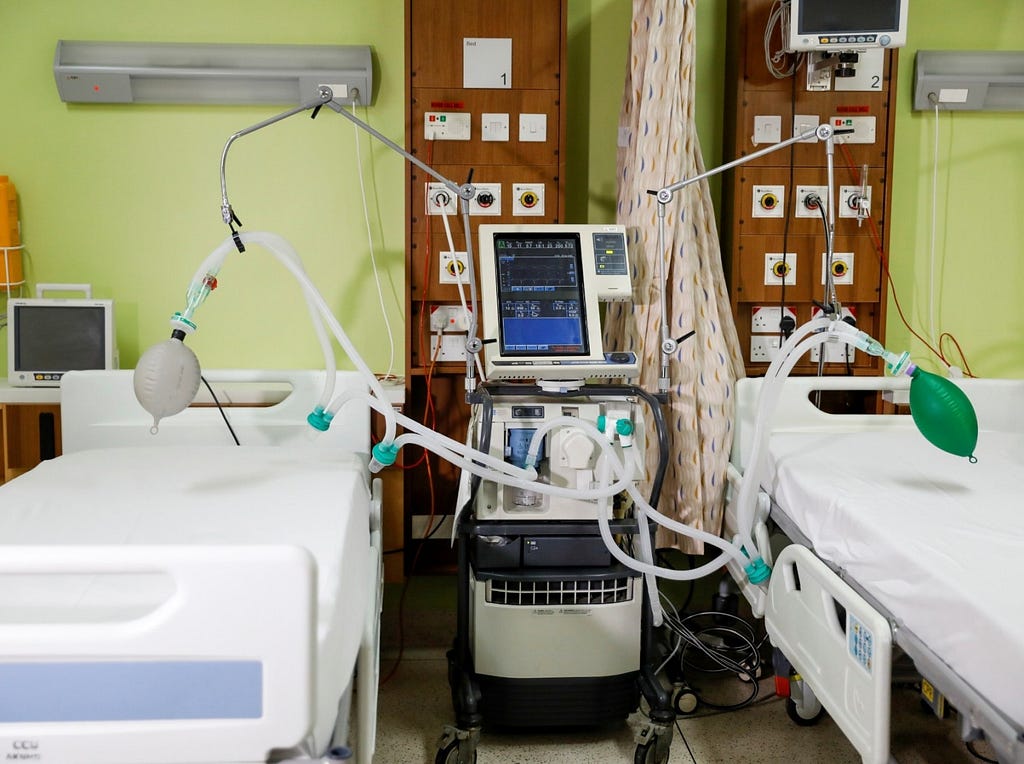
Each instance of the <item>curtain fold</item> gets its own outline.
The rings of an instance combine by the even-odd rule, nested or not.
[[[661,290],[666,289],[668,331],[675,339],[694,329],[695,335],[681,343],[670,364],[671,400],[665,412],[671,431],[671,455],[659,509],[685,523],[713,533],[720,533],[724,502],[725,476],[732,441],[735,380],[744,375],[742,357],[726,288],[714,212],[706,181],[678,191],[665,210],[666,235],[664,251],[658,252],[658,204],[649,192],[705,171],[694,121],[694,71],[696,0],[633,0],[632,30],[624,96],[620,112],[620,146],[617,157],[617,222],[629,228],[633,255],[634,304],[610,304],[605,321],[606,347],[631,349],[643,359],[640,386],[655,391],[661,367]],[[698,552],[703,550],[675,534],[660,530],[657,544]],[[647,449],[647,474],[652,476],[658,456],[654,448]],[[658,257],[665,258],[666,284],[660,284]]]

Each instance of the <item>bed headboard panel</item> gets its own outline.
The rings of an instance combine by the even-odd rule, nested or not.
[[[205,386],[201,386],[195,404],[179,414],[162,420],[157,434],[151,434],[152,419],[135,398],[132,370],[72,371],[63,375],[61,387],[61,414],[62,448],[64,452],[114,446],[233,445],[234,441]],[[306,417],[321,396],[326,372],[306,370],[204,370],[203,375],[210,383],[222,404],[228,404],[225,412],[242,445],[301,445],[344,449],[368,454],[370,441],[370,414],[367,404],[354,401],[346,405],[326,433],[318,434],[306,423]],[[335,395],[346,389],[365,391],[367,386],[360,375],[354,372],[337,372]]]

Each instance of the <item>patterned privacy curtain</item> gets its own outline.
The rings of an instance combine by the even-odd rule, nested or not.
[[[655,391],[661,367],[660,339],[662,318],[658,295],[666,289],[669,334],[676,339],[693,329],[697,334],[681,343],[670,365],[671,401],[665,412],[671,434],[671,457],[658,509],[689,525],[718,534],[721,528],[726,473],[733,432],[732,422],[735,380],[743,375],[743,363],[726,288],[717,231],[707,182],[694,184],[676,193],[666,209],[666,236],[664,252],[658,252],[657,200],[648,193],[705,171],[694,122],[695,0],[633,0],[632,34],[625,92],[620,115],[620,147],[618,151],[617,221],[633,230],[635,304],[611,304],[605,319],[606,347],[630,348],[643,358],[640,385]],[[658,546],[676,546],[686,551],[702,551],[697,544],[660,529]],[[653,447],[647,449],[648,475],[652,475],[658,455]],[[659,282],[658,256],[665,258],[667,283]],[[655,443],[651,430],[647,443]]]

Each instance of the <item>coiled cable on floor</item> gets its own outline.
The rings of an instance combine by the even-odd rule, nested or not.
[[[701,704],[712,709],[727,711],[740,709],[752,703],[758,696],[762,662],[760,652],[767,635],[758,637],[751,625],[741,617],[724,612],[708,611],[681,616],[669,600],[663,596],[666,628],[675,636],[672,648],[659,669],[659,671],[678,659],[679,672],[684,677],[692,676],[696,673],[707,675],[722,675],[731,674],[741,681],[750,685],[749,695],[736,703],[724,704],[710,700],[691,685],[690,689]]]

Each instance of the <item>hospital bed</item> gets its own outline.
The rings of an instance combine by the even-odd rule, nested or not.
[[[152,420],[135,401],[130,372],[68,372],[62,383],[63,456],[44,463],[0,489],[0,758],[68,764],[167,764],[330,760],[348,757],[350,700],[356,683],[356,760],[368,763],[373,753],[381,582],[379,481],[369,482],[366,467],[370,428],[368,408],[349,407],[331,430],[312,440],[304,420],[323,388],[323,372],[205,372],[218,397],[260,404],[225,409],[242,447],[237,447],[216,406],[192,406],[151,433]],[[338,373],[336,390],[364,388],[357,374]]]
[[[1024,380],[967,380],[961,384],[977,411],[980,428],[976,464],[935,449],[916,431],[908,415],[826,415],[812,403],[819,390],[887,391],[897,397],[907,389],[906,378],[788,378],[769,431],[767,466],[760,483],[767,499],[759,507],[755,537],[764,540],[772,523],[794,542],[779,553],[768,588],[743,587],[757,615],[763,612],[769,636],[803,679],[805,707],[818,699],[866,762],[889,762],[890,681],[893,653],[900,650],[912,659],[918,672],[958,710],[963,739],[987,738],[1003,762],[1024,762],[1024,607],[1024,511],[1019,495],[1024,477]],[[733,452],[734,479],[749,466],[760,379],[747,379],[737,385],[737,427]],[[735,527],[735,509],[727,509],[726,532]]]

